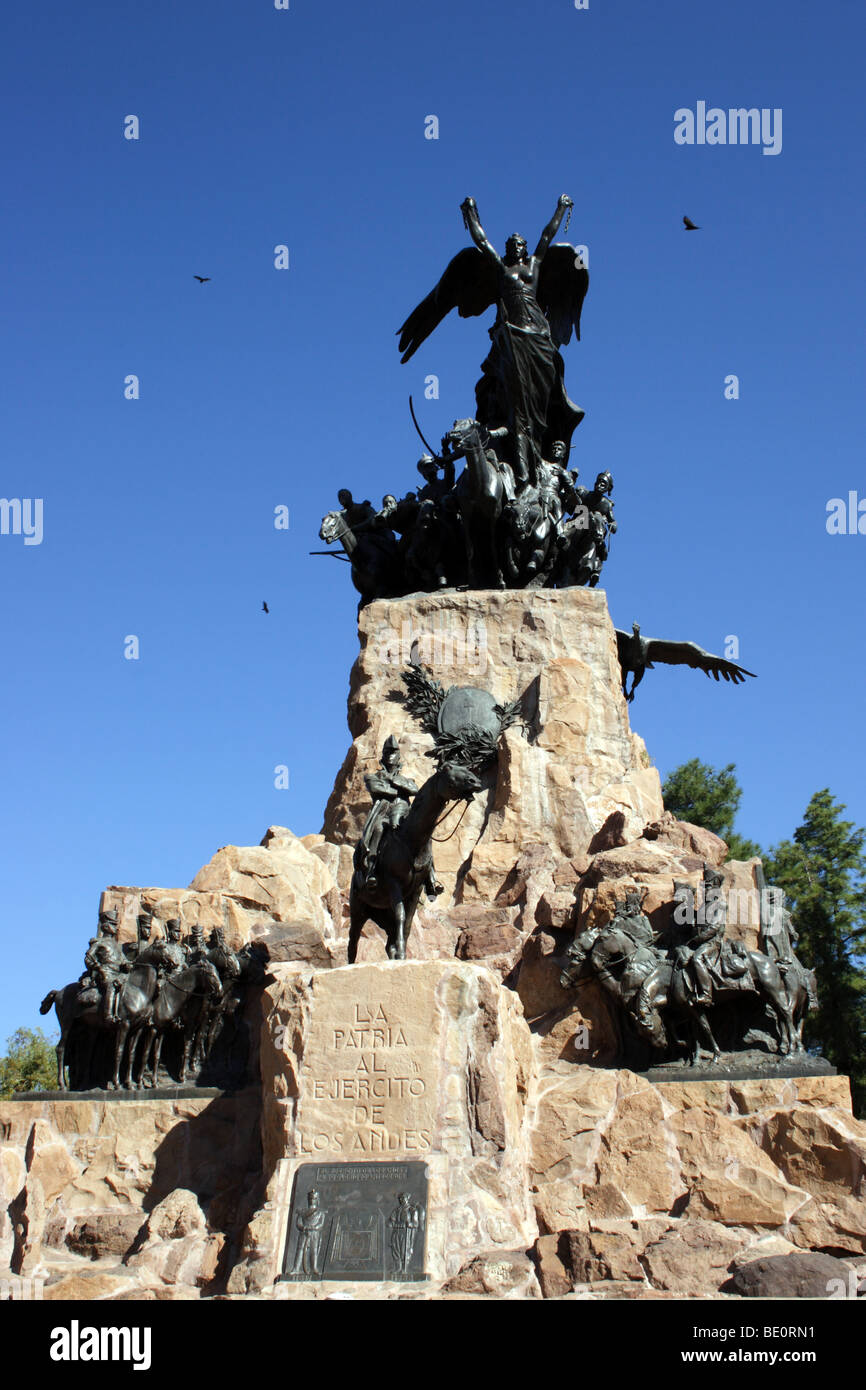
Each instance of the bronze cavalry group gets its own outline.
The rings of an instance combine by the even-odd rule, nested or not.
[[[560,984],[569,991],[592,979],[612,998],[620,1031],[620,1062],[668,1062],[686,1059],[692,1067],[721,1060],[722,1055],[756,1049],[783,1057],[803,1054],[803,1026],[808,1011],[817,1005],[815,975],[797,959],[792,922],[779,889],[760,894],[760,950],[751,950],[727,935],[727,901],[721,873],[705,865],[700,894],[689,883],[674,883],[675,901],[668,925],[657,931],[641,909],[645,889],[625,892],[608,921],[579,930],[567,951]]]
[[[352,578],[363,605],[373,599],[446,588],[517,588],[597,586],[616,525],[612,501],[613,477],[608,471],[599,473],[591,490],[578,484],[578,470],[564,467],[565,443],[556,440],[550,450],[551,458],[539,460],[529,480],[518,484],[509,463],[496,453],[497,436],[474,419],[458,420],[442,440],[441,455],[423,454],[416,467],[426,482],[400,499],[386,493],[378,510],[367,500],[357,502],[345,488],[338,495],[340,507],[324,516],[319,536],[329,544],[339,542],[352,567]],[[466,462],[463,471],[455,478],[457,460]]]
[[[168,919],[162,933],[151,912],[138,914],[136,941],[120,943],[116,910],[100,912],[97,934],[89,943],[82,976],[62,989],[50,991],[39,1007],[44,1015],[54,1006],[61,1033],[57,1046],[58,1088],[64,1090],[155,1088],[165,1080],[181,1085],[205,1078],[220,1041],[220,1067],[238,1081],[239,1066],[225,1039],[235,1044],[244,1036],[239,1015],[248,984],[263,979],[263,960],[254,945],[235,952],[227,946],[222,928],[215,927],[206,939],[202,929],[194,926],[184,938],[179,919]],[[212,1068],[215,1085],[228,1080]]]

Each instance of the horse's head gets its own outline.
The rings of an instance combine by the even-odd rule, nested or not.
[[[154,966],[148,963],[139,960],[134,963],[130,972],[124,979],[124,991],[134,987],[148,997],[152,997],[155,991],[157,982],[157,972]]]
[[[243,982],[257,984],[263,980],[269,958],[269,952],[267,946],[262,943],[251,942],[244,945],[236,954],[240,969],[240,977]]]
[[[481,782],[476,773],[464,765],[454,762],[444,763],[439,774],[439,788],[442,794],[449,800],[463,800],[470,801],[476,792],[481,790]]]
[[[223,989],[219,973],[214,965],[209,961],[201,961],[196,968],[198,972],[199,985],[202,993],[215,999],[220,999]]]
[[[589,956],[595,937],[586,931],[574,937],[566,952],[566,963],[560,974],[560,984],[563,989],[573,989],[585,974]]]
[[[233,983],[240,975],[240,963],[233,951],[221,951],[214,963],[220,975],[220,979],[226,983]]]
[[[454,455],[460,455],[467,446],[474,447],[481,443],[481,427],[476,419],[460,419],[455,421],[453,425],[443,438],[443,449]]]
[[[633,1019],[636,1029],[640,1036],[656,1050],[666,1050],[669,1044],[669,1039],[660,1010],[656,1007],[651,1010],[638,1010]]]
[[[319,534],[319,538],[329,544],[339,539],[344,529],[344,524],[342,513],[338,511],[331,511],[323,518]]]

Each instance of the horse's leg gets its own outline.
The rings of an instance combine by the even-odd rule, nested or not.
[[[200,1002],[198,1011],[191,1020],[190,1033],[190,1046],[188,1054],[188,1062],[191,1066],[194,1074],[192,1080],[197,1081],[203,1065],[202,1059],[203,1035],[209,1024],[209,1013],[207,1001],[203,999]]]
[[[721,1055],[720,1050],[712,1032],[707,1013],[699,1007],[694,1014],[697,1025],[697,1030],[695,1034],[695,1054],[699,1059],[699,1040],[701,1035],[712,1051],[713,1060],[717,1060]],[[697,1064],[693,1060],[693,1065]]]
[[[395,878],[390,884],[390,908],[393,922],[392,929],[388,934],[388,944],[387,951],[390,959],[405,960],[406,950],[406,910],[403,900],[401,886]]]
[[[153,1042],[152,1073],[154,1087],[158,1088],[160,1081],[161,1052],[164,1036],[164,1029],[160,1028],[155,1030],[155,1034]]]
[[[350,898],[350,922],[347,955],[348,964],[355,963],[360,934],[368,918],[367,909],[353,893]]]
[[[153,1088],[156,1084],[153,1065],[153,1058],[157,1034],[156,1027],[151,1023],[141,1029],[141,1060],[139,1078],[139,1083],[141,1087]],[[148,1065],[150,1065],[150,1071],[148,1074]]]
[[[405,906],[403,931],[404,945],[404,955],[400,958],[405,958],[405,950],[407,946],[414,920],[415,913],[423,890],[423,883],[421,883],[416,890],[412,892]],[[433,868],[432,859],[431,858],[430,869],[432,873]]]
[[[186,1082],[191,1048],[195,1031],[195,1023],[192,1021],[187,1023],[184,1028],[182,1056],[179,1079],[179,1084],[183,1086]]]
[[[218,1005],[214,1008],[207,1036],[205,1052],[206,1056],[210,1054],[217,1040],[218,1035],[222,1032],[225,1014],[224,1006],[225,996],[223,998]]]
[[[494,588],[502,589],[506,588],[506,582],[502,568],[499,549],[497,544],[499,512],[493,511],[488,518],[488,541],[491,557],[491,571],[493,575]]]
[[[65,1067],[65,1056],[66,1042],[71,1024],[62,1015],[58,1006],[60,1000],[55,995],[55,1012],[60,1028],[59,1040],[55,1049],[57,1061],[58,1085],[58,1090],[66,1090]]]
[[[461,503],[460,512],[466,557],[466,569],[468,588],[475,588],[475,559],[472,538],[472,527],[471,523],[472,513],[471,504]]]
[[[693,1017],[689,1017],[687,1025],[690,1033],[689,1048],[689,1065],[694,1068],[699,1065],[701,1058],[700,1042],[698,1025]]]
[[[481,481],[480,500],[480,509],[482,517],[485,555],[484,560],[489,580],[493,587],[504,588],[505,582],[500,561],[500,555],[497,543],[499,519],[502,511],[504,494],[500,478],[490,467],[482,450],[480,456],[479,469]]]
[[[77,1069],[80,1073],[77,1078],[79,1088],[83,1088],[86,1083],[88,1087],[94,1083],[94,1057],[96,1050],[98,1034],[96,1028],[79,1029],[79,1038],[87,1041],[79,1041],[79,1060]],[[70,1068],[70,1079],[72,1079],[72,1068]]]
[[[222,1020],[222,1009],[220,1003],[213,1006],[206,1006],[207,1010],[204,1023],[199,1032],[197,1043],[198,1065],[198,1072],[202,1071],[206,1065],[214,1045]]]
[[[794,1043],[793,1013],[792,1002],[781,974],[770,961],[757,960],[753,959],[753,969],[752,976],[758,992],[769,1003],[776,1020],[779,1037],[779,1051],[781,1055],[787,1055],[792,1051]]]
[[[129,1031],[129,1022],[118,1022],[115,1028],[114,1067],[112,1080],[108,1084],[108,1089],[120,1089],[120,1070],[124,1047]]]
[[[796,1044],[792,1002],[783,983],[780,989],[770,993],[770,1000],[776,1014],[780,1037],[780,1051],[784,1056],[796,1051]]]
[[[778,1026],[778,1049],[784,1057],[789,1055],[794,1049],[794,1019],[792,1015],[791,1002],[783,988],[776,999],[771,999]]]
[[[207,1002],[203,1002],[195,1035],[195,1043],[193,1049],[192,1060],[194,1069],[198,1072],[202,1069],[204,1062],[205,1043],[210,1026],[211,1018],[210,1008]]]
[[[126,1090],[137,1089],[134,1074],[134,1062],[142,1027],[134,1025],[128,1025],[128,1032],[126,1054]]]
[[[801,1054],[804,1050],[803,1041],[803,1032],[806,1015],[808,1011],[808,993],[802,986],[798,991],[792,1006],[792,1021],[794,1028],[794,1051]]]

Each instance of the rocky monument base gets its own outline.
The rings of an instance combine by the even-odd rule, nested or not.
[[[663,812],[658,775],[629,725],[605,595],[598,590],[432,594],[370,604],[360,616],[361,652],[352,674],[349,715],[353,740],[327,808],[323,833],[302,837],[272,826],[259,847],[223,847],[186,889],[110,887],[101,904],[118,912],[120,941],[132,941],[141,909],[191,928],[220,926],[232,950],[254,941],[268,950],[267,976],[242,1013],[255,1083],[231,1095],[47,1098],[0,1102],[0,1279],[37,1281],[45,1298],[151,1299],[208,1297],[318,1299],[343,1291],[360,1298],[574,1297],[605,1298],[725,1297],[755,1290],[757,1261],[771,1259],[796,1295],[827,1296],[828,1279],[866,1276],[866,1127],[851,1114],[849,1081],[762,1046],[743,1076],[664,1069],[643,1074],[622,1065],[623,1029],[613,1001],[596,979],[565,990],[562,968],[575,933],[609,920],[627,888],[643,892],[642,910],[658,935],[670,927],[675,884],[700,886],[709,865],[742,904],[727,934],[753,951],[759,942],[758,862],[730,863],[722,840]],[[383,934],[368,922],[353,966],[346,965],[352,852],[369,808],[363,777],[375,768],[386,736],[397,736],[407,774],[420,784],[429,775],[432,741],[406,709],[401,674],[415,643],[417,655],[443,685],[477,686],[520,706],[520,719],[503,735],[499,758],[463,817],[455,807],[436,833],[435,864],[445,892],[418,910],[404,961],[386,961]]]
[[[737,1270],[769,1256],[824,1257],[823,1277],[866,1277],[866,1127],[851,1115],[848,1079],[835,1076],[652,1083],[634,1073],[545,1058],[513,992],[485,967],[456,960],[378,964],[318,971],[299,965],[278,965],[263,998],[262,1085],[238,1096],[169,1102],[163,1099],[18,1101],[0,1104],[0,1170],[4,1185],[0,1249],[8,1278],[37,1284],[44,1298],[183,1299],[213,1296],[318,1299],[340,1291],[359,1298],[530,1297],[718,1297],[733,1291]],[[305,1165],[380,1165],[388,1171],[423,1163],[429,1184],[422,1224],[425,1280],[293,1277],[285,1267],[298,1251],[290,1218],[295,1177]]]

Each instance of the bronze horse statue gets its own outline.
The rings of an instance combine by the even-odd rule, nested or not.
[[[377,854],[375,886],[367,886],[363,846],[356,847],[350,894],[350,922],[347,963],[354,963],[361,931],[369,919],[386,933],[388,959],[405,960],[407,942],[420,895],[432,869],[432,834],[448,803],[462,798],[468,802],[481,787],[480,779],[472,770],[457,763],[446,763],[427,779],[415,796],[404,818],[384,835]]]
[[[378,597],[395,594],[399,591],[397,543],[392,534],[382,528],[359,529],[357,533],[351,529],[341,511],[331,511],[323,518],[318,537],[329,545],[339,541],[351,565],[352,582],[360,595],[360,607]]]
[[[203,1065],[205,1053],[214,1033],[225,996],[222,977],[212,961],[204,961],[164,977],[149,1009],[143,1017],[129,1046],[129,1061],[132,1079],[135,1074],[133,1052],[138,1044],[142,1050],[138,1086],[158,1086],[161,1050],[165,1033],[175,1028],[183,1029],[183,1050],[178,1082],[182,1085],[186,1083],[191,1056],[196,1070]]]
[[[457,420],[443,442],[449,449],[452,457],[464,457],[466,465],[457,482],[455,490],[465,539],[468,582],[470,587],[506,587],[499,557],[498,533],[505,505],[514,495],[514,485],[510,467],[498,461],[492,462],[487,453],[487,431],[474,419]]]
[[[88,1053],[92,1055],[95,1032],[107,1032],[113,1035],[114,1049],[113,1072],[106,1089],[121,1089],[121,1071],[125,1068],[124,1089],[133,1089],[142,1083],[142,1078],[135,1079],[134,1068],[137,1047],[142,1030],[161,1029],[178,1019],[191,997],[218,997],[222,990],[218,972],[207,960],[163,979],[158,989],[157,970],[150,964],[136,965],[124,979],[117,1003],[117,1017],[107,1017],[101,993],[94,988],[83,988],[78,980],[57,991],[50,991],[39,1007],[43,1016],[54,1006],[60,1029],[60,1039],[56,1047],[58,1070],[58,1090],[68,1090],[65,1073],[70,1037],[75,1029],[76,1038],[86,1037],[89,1044]],[[73,1069],[85,1076],[89,1070],[89,1062]],[[185,1065],[188,1056],[185,1037]]]
[[[701,1040],[706,1044],[714,1060],[721,1056],[705,1006],[696,1003],[685,968],[650,947],[639,947],[621,929],[603,927],[597,933],[585,932],[577,936],[567,950],[567,963],[559,976],[562,988],[572,988],[582,980],[596,976],[607,991],[616,997],[632,1020],[639,1035],[655,1050],[665,1050],[671,1041],[662,1013],[672,1013],[674,1025],[683,1024],[689,1041],[691,1065],[697,1066],[701,1059]],[[761,951],[744,951],[740,958],[745,968],[741,976],[724,982],[713,980],[711,1008],[747,994],[755,996],[769,1007],[777,1024],[779,1051],[783,1056],[802,1051],[802,1020],[798,1015],[808,1004],[807,990],[790,991],[777,964]]]

